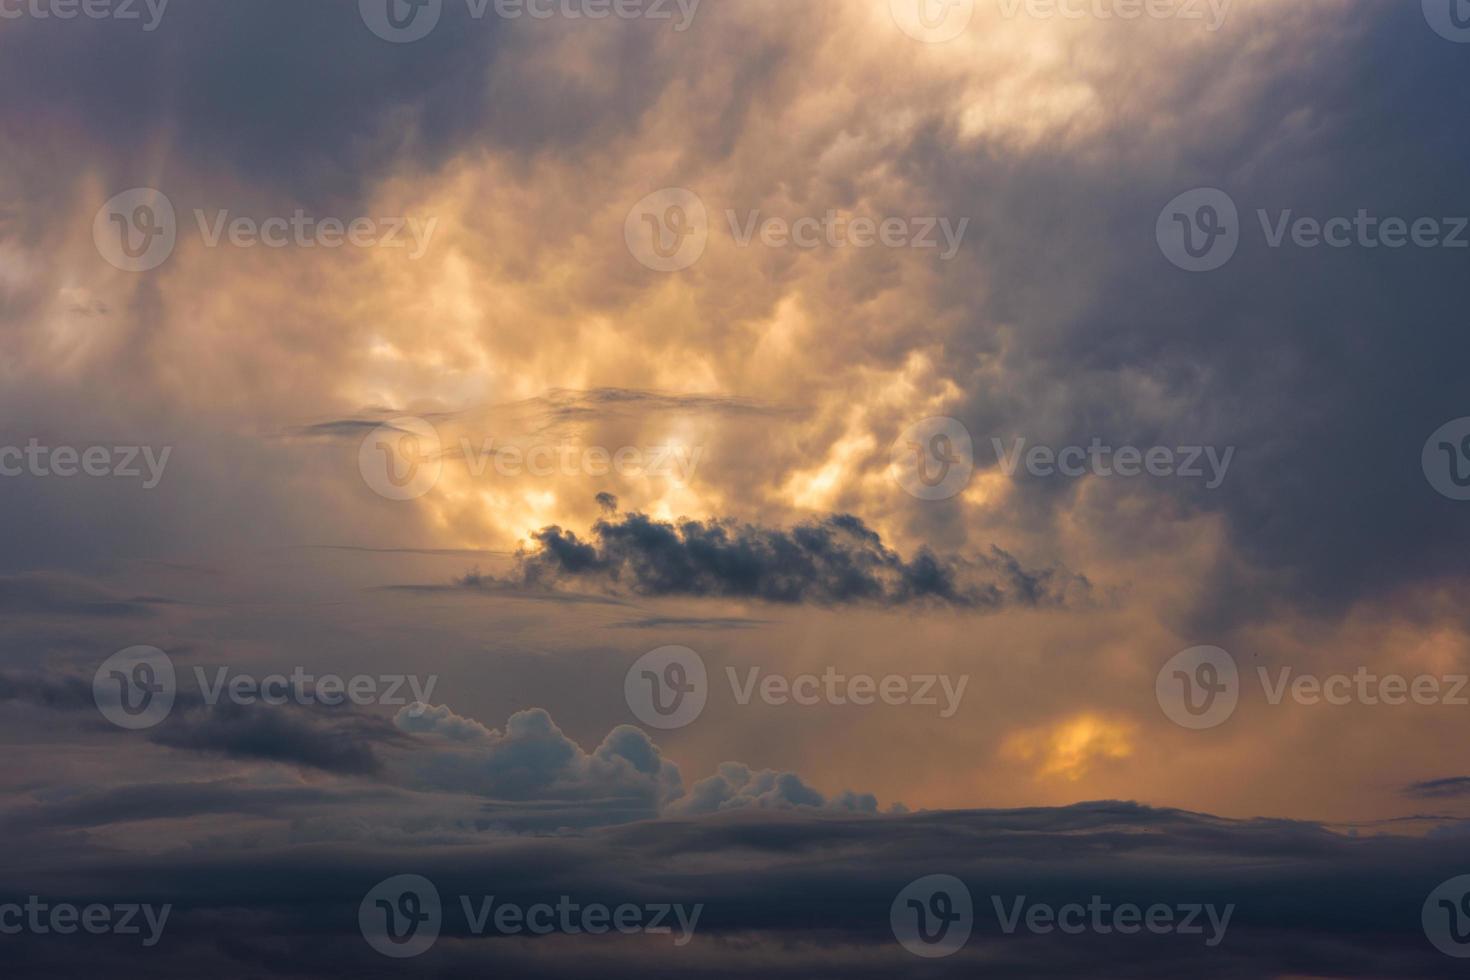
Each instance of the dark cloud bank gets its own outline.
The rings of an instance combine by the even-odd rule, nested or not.
[[[728,520],[664,522],[635,512],[597,520],[586,539],[554,525],[533,535],[538,547],[518,554],[515,586],[545,588],[571,584],[644,595],[749,599],[782,604],[834,605],[860,603],[887,606],[930,604],[985,610],[1013,606],[1059,606],[1088,594],[1087,579],[1056,569],[1027,570],[1013,556],[995,546],[978,558],[941,557],[925,547],[908,560],[884,545],[882,538],[857,517],[842,514],[805,522],[787,530]],[[605,493],[600,499],[611,510],[617,502]],[[467,585],[484,581],[474,575]]]
[[[862,817],[762,812],[641,823],[574,837],[498,839],[471,847],[262,849],[165,852],[147,857],[82,845],[52,864],[21,854],[0,877],[0,899],[43,891],[57,900],[173,902],[176,907],[163,943],[148,951],[131,942],[83,937],[6,937],[8,977],[73,976],[102,961],[113,977],[557,976],[562,977],[1065,977],[1425,977],[1453,975],[1447,960],[1428,946],[1420,929],[1420,905],[1434,885],[1455,870],[1470,867],[1470,841],[1340,836],[1315,825],[1282,821],[1233,821],[1112,801],[1061,808]],[[550,936],[543,939],[472,937],[459,906],[460,894],[531,905],[568,895],[581,903],[703,903],[704,909],[693,943],[675,948],[669,936]],[[990,896],[1060,905],[1098,895],[1111,902],[1236,905],[1224,940],[1211,949],[1198,936],[1003,934]],[[434,948],[414,961],[389,961],[371,950],[357,933],[357,903],[376,882],[399,873],[422,874],[434,882],[446,904],[444,933]],[[976,930],[965,949],[945,961],[920,961],[895,944],[888,926],[889,904],[908,881],[939,872],[964,880],[977,901]],[[165,796],[198,813],[219,807],[218,788],[187,798]]]

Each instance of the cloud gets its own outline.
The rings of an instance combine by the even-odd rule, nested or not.
[[[579,815],[579,825],[595,824],[597,812],[606,812],[601,822],[612,823],[652,818],[661,814],[695,814],[747,808],[810,808],[876,813],[878,801],[871,795],[846,792],[830,800],[792,773],[756,771],[738,762],[724,763],[716,774],[695,784],[686,796],[679,767],[664,757],[646,733],[628,724],[615,727],[590,754],[566,736],[543,708],[530,709],[512,714],[503,733],[456,714],[446,707],[416,704],[400,710],[394,720],[398,728],[421,738],[424,743],[406,757],[402,777],[407,783],[424,789],[482,796],[500,802],[581,804],[592,812]],[[560,806],[551,812],[565,814],[570,810]]]
[[[1429,799],[1452,798],[1470,795],[1470,777],[1460,776],[1415,782],[1405,787],[1403,791],[1406,796]]]
[[[696,783],[686,798],[675,802],[669,809],[672,814],[700,814],[747,808],[768,809],[790,809],[794,808],[833,809],[869,813],[877,813],[877,800],[871,795],[846,793],[831,801],[807,785],[794,773],[779,773],[768,770],[756,772],[741,763],[723,763],[716,774]]]
[[[725,520],[664,522],[634,513],[600,519],[593,525],[589,542],[554,525],[532,535],[538,547],[518,555],[518,581],[528,587],[547,587],[566,582],[585,582],[609,591],[625,588],[640,595],[755,599],[772,603],[830,605],[858,603],[888,606],[933,604],[976,609],[996,609],[1006,606],[1059,606],[1087,591],[1086,579],[1053,569],[1027,570],[1012,556],[996,547],[980,559],[941,558],[925,547],[908,561],[884,545],[879,535],[854,516],[840,515],[805,522],[788,531]]]
[[[343,707],[293,705],[241,705],[224,699],[215,705],[198,704],[174,713],[149,735],[154,742],[168,747],[244,759],[255,759],[294,764],[340,773],[368,775],[382,769],[379,747],[403,741],[388,720]]]
[[[334,847],[166,847],[146,852],[98,848],[82,840],[59,852],[29,853],[20,841],[0,878],[0,892],[15,893],[40,866],[77,901],[171,901],[175,907],[165,942],[149,951],[125,943],[107,946],[110,975],[129,980],[169,971],[182,975],[361,975],[381,969],[381,958],[363,943],[354,912],[369,889],[392,874],[417,873],[433,881],[445,904],[443,937],[427,957],[408,964],[409,975],[498,973],[515,976],[548,969],[570,980],[678,973],[696,978],[759,974],[774,977],[905,976],[922,964],[893,941],[888,908],[903,887],[920,876],[945,872],[964,881],[974,898],[975,930],[968,944],[945,963],[957,975],[1161,978],[1186,974],[1233,980],[1267,976],[1410,977],[1443,975],[1445,959],[1425,942],[1419,915],[1423,898],[1455,867],[1470,865],[1470,840],[1337,835],[1314,823],[1264,820],[1235,821],[1113,800],[1065,807],[870,816],[767,808],[648,821],[586,833],[451,845],[425,842],[384,851],[354,841]],[[704,911],[693,942],[677,951],[657,943],[582,936],[523,938],[470,935],[458,899],[487,895],[502,903],[574,902],[702,904]],[[1198,936],[1002,933],[992,897],[1007,905],[1023,894],[1030,903],[1187,904],[1235,905],[1220,947],[1205,952]],[[22,934],[8,940],[8,963],[21,976],[63,975],[98,952],[99,942]]]

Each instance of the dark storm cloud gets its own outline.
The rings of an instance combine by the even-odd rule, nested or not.
[[[1405,795],[1416,798],[1450,798],[1462,796],[1470,796],[1470,777],[1461,776],[1416,782],[1404,788]]]
[[[688,820],[653,821],[588,834],[372,851],[352,845],[302,850],[173,850],[142,857],[77,845],[52,867],[22,853],[0,875],[0,895],[30,894],[40,880],[73,901],[122,895],[176,906],[165,941],[144,956],[119,944],[108,966],[120,978],[195,974],[321,977],[376,975],[387,968],[357,933],[357,908],[369,888],[393,874],[418,873],[433,881],[445,905],[442,939],[421,958],[392,964],[394,976],[516,975],[545,970],[552,951],[558,977],[721,977],[1067,976],[1259,978],[1263,976],[1410,977],[1444,976],[1449,961],[1424,942],[1419,907],[1432,888],[1455,869],[1470,867],[1470,840],[1338,836],[1317,825],[1280,821],[1232,821],[1123,803],[1094,803],[1059,809],[933,813],[880,817],[751,812]],[[580,903],[699,903],[705,906],[691,944],[675,948],[668,937],[556,936],[538,940],[471,936],[459,897],[527,905],[566,897]],[[1087,904],[1094,894],[1111,904],[1202,903],[1236,906],[1221,944],[1207,949],[1199,936],[1003,934],[991,900]],[[964,950],[944,961],[921,961],[898,947],[889,929],[889,906],[902,888],[915,878],[940,872],[964,880],[975,901],[975,930]],[[20,936],[8,940],[20,977],[38,976],[111,946],[86,938]]]
[[[944,198],[942,213],[977,216],[968,249],[992,290],[981,299],[962,277],[938,285],[935,302],[968,315],[966,328],[944,340],[944,364],[987,363],[986,373],[955,378],[968,393],[960,416],[976,435],[977,456],[991,465],[990,437],[1058,446],[1089,444],[1239,447],[1235,463],[1218,491],[1187,480],[1110,481],[1107,498],[1078,501],[1079,481],[1019,474],[1018,517],[1043,525],[1076,504],[1089,524],[1110,529],[1124,545],[1156,522],[1160,506],[1223,515],[1237,552],[1271,576],[1270,590],[1221,568],[1201,614],[1219,622],[1254,615],[1284,597],[1331,607],[1464,571],[1470,510],[1433,492],[1420,469],[1421,446],[1441,423],[1470,414],[1463,367],[1470,359],[1463,290],[1467,248],[1269,248],[1257,211],[1323,220],[1367,210],[1379,218],[1470,216],[1470,135],[1443,97],[1470,81],[1466,51],[1427,30],[1419,4],[1307,4],[1280,6],[1283,29],[1253,34],[1253,49],[1228,30],[1171,65],[1151,116],[1168,130],[1159,140],[1139,140],[1131,118],[1105,126],[1083,155],[1047,141],[1018,154],[990,144],[960,145],[938,106],[934,127],[906,149],[903,166],[916,182]],[[1154,223],[1167,201],[1202,185],[1224,189],[1240,209],[1241,247],[1218,271],[1193,275],[1170,266],[1154,243]],[[1219,103],[1219,82],[1248,70],[1254,77]],[[1127,81],[1107,77],[1097,84],[1132,94]],[[1141,505],[1152,494],[1174,498],[1169,505]]]
[[[335,802],[342,805],[351,799],[345,794],[307,786],[252,786],[241,780],[222,779],[206,782],[142,783],[82,793],[63,800],[42,801],[32,807],[21,807],[1,818],[0,823],[15,832],[68,828],[86,828],[144,820],[185,818],[206,815],[242,814],[254,816],[276,816],[285,811]]]
[[[113,20],[9,18],[0,34],[0,87],[19,96],[0,106],[0,131],[9,140],[52,145],[54,163],[43,177],[52,194],[64,189],[60,179],[100,163],[114,182],[151,173],[151,152],[161,138],[181,157],[164,176],[186,180],[184,159],[199,173],[233,174],[321,207],[351,202],[374,180],[399,166],[433,168],[471,141],[527,155],[553,148],[572,148],[628,127],[659,94],[664,80],[653,58],[613,59],[618,83],[576,88],[576,99],[554,76],[539,73],[535,85],[525,84],[540,45],[554,42],[554,34],[521,31],[520,46],[506,50],[507,23],[493,14],[472,20],[464,3],[449,1],[437,31],[415,44],[390,44],[373,35],[362,22],[356,0],[302,4],[291,0],[175,0],[153,32]],[[635,24],[619,40],[631,52],[648,46],[658,35]],[[79,137],[91,150],[67,142]]]
[[[785,530],[726,520],[664,522],[636,513],[599,519],[592,527],[590,541],[553,525],[533,535],[538,547],[518,556],[518,582],[531,588],[583,581],[608,590],[627,589],[640,595],[742,598],[785,604],[829,605],[859,603],[893,606],[933,603],[975,609],[1064,604],[1071,593],[1086,590],[1086,579],[1055,569],[1027,570],[999,547],[977,559],[943,558],[923,547],[908,561],[884,545],[879,535],[852,515],[834,515]]]
[[[292,705],[246,705],[223,701],[211,706],[198,705],[194,710],[177,711],[149,735],[152,741],[168,747],[244,759],[257,759],[295,764],[344,774],[371,774],[379,772],[383,764],[377,750],[382,746],[408,741],[388,720],[347,708],[307,707]]]

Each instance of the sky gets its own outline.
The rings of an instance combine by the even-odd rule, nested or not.
[[[1396,977],[1449,975],[1470,952],[1470,612],[1470,409],[1463,297],[1470,251],[1469,139],[1457,96],[1470,78],[1470,3],[1439,0],[0,0],[0,401],[0,828],[0,950],[13,976],[218,977],[451,976],[1049,976]],[[516,914],[559,899],[638,911],[627,929],[517,928]],[[116,912],[93,932],[26,909],[30,901]],[[134,933],[117,921],[127,905],[169,914]],[[1173,916],[1128,931],[1126,906]]]

